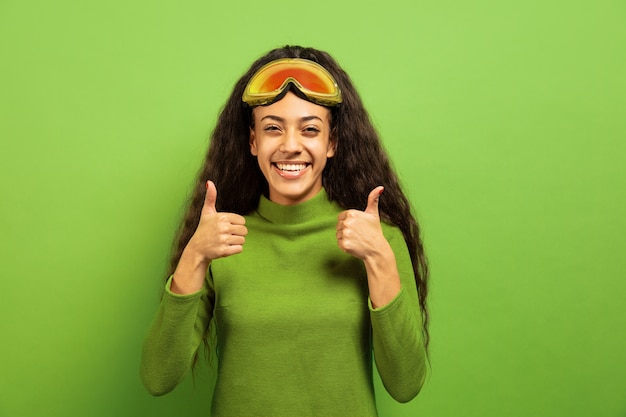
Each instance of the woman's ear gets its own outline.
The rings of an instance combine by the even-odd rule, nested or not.
[[[337,146],[337,142],[336,135],[332,131],[329,137],[329,141],[327,149],[327,158],[331,158],[335,155]]]
[[[250,151],[253,156],[257,156],[258,154],[256,143],[256,140],[255,133],[252,127],[250,127],[250,141],[249,139],[250,147]]]

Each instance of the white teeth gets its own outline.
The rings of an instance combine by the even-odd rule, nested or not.
[[[306,164],[286,164],[276,163],[277,167],[281,170],[286,171],[300,171],[306,168]]]

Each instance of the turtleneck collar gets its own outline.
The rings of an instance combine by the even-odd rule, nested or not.
[[[338,207],[335,203],[329,201],[329,199],[323,187],[320,192],[308,200],[302,203],[294,205],[281,205],[271,201],[264,196],[261,196],[257,210],[260,215],[271,223],[279,224],[292,225],[313,221],[321,215],[337,213]]]

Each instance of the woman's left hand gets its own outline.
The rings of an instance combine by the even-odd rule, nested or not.
[[[378,308],[387,304],[397,295],[401,288],[401,283],[396,264],[395,256],[389,243],[382,232],[378,207],[379,198],[385,187],[379,186],[370,192],[366,211],[348,210],[339,214],[336,235],[339,247],[345,252],[364,261],[368,283],[370,299],[374,308]]]
[[[379,198],[385,188],[383,186],[379,186],[370,192],[366,209],[363,211],[353,209],[344,211],[338,216],[338,221],[336,229],[336,237],[340,248],[345,252],[363,260],[380,252],[388,243],[383,235],[380,220],[378,206]]]

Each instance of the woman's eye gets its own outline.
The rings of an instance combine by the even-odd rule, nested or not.
[[[278,131],[279,129],[279,127],[275,125],[269,125],[264,128],[265,131]]]
[[[320,132],[320,130],[316,127],[311,126],[304,129],[305,132],[311,134],[316,134]]]

